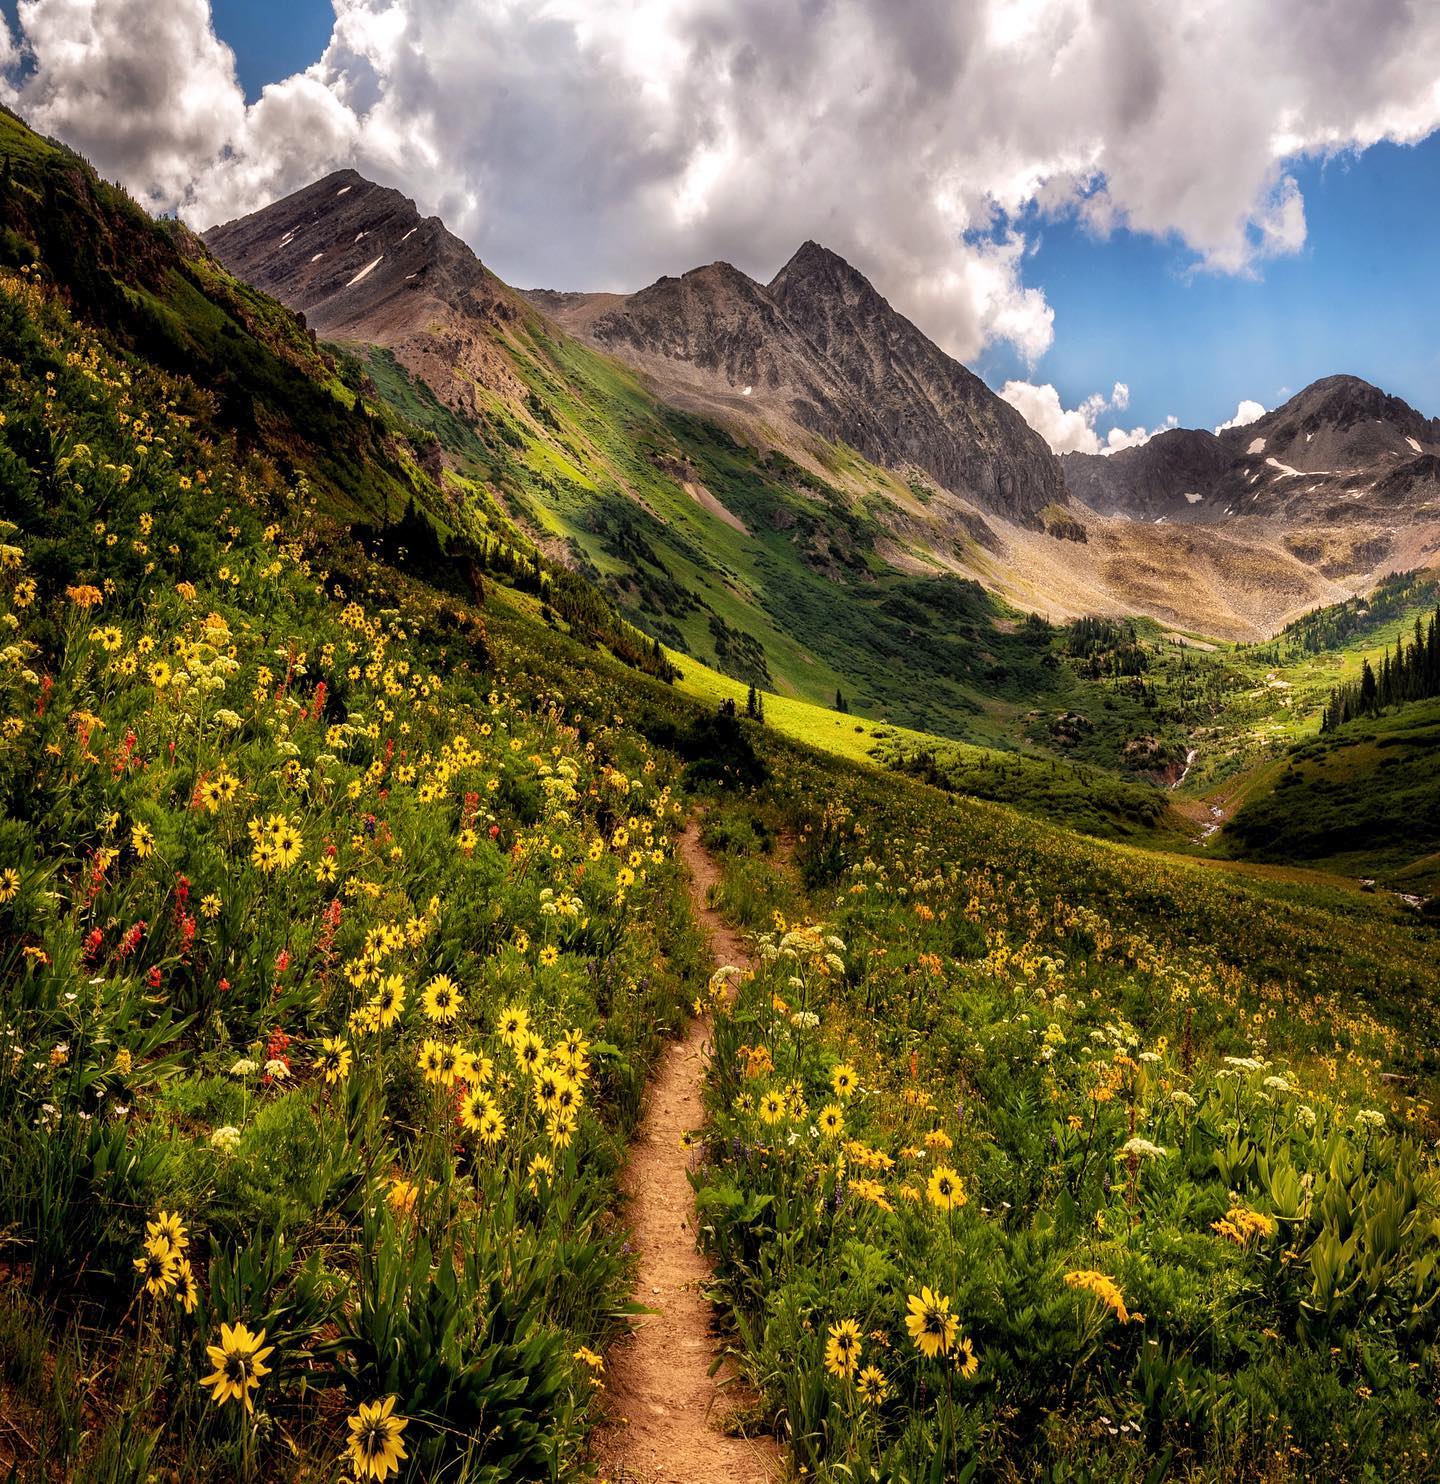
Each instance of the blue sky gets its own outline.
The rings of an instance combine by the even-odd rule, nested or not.
[[[1119,380],[1132,387],[1129,410],[1098,421],[1101,432],[1116,424],[1154,426],[1173,412],[1184,426],[1211,426],[1232,415],[1242,396],[1272,407],[1320,376],[1344,372],[1372,381],[1433,417],[1440,413],[1440,134],[1414,146],[1376,145],[1362,154],[1293,169],[1306,201],[1308,240],[1298,254],[1262,263],[1254,279],[1196,271],[1185,248],[1122,232],[1101,242],[1069,223],[1045,225],[1025,279],[1043,288],[1055,314],[1055,344],[1030,372],[1006,346],[990,347],[974,367],[995,387],[1011,376],[1054,383],[1067,407]]]
[[[253,101],[266,83],[279,80],[307,67],[321,55],[330,36],[334,16],[328,0],[210,0],[216,33],[230,45],[236,56],[238,78],[249,101]]]
[[[1432,416],[1440,414],[1440,132],[1414,147],[1384,144],[1327,161],[1286,162],[1303,196],[1308,231],[1300,252],[1260,262],[1252,277],[1204,272],[1186,244],[1121,231],[1100,241],[1071,221],[1027,215],[1016,222],[1034,248],[1021,267],[1022,285],[1042,290],[1055,319],[1053,345],[1031,366],[1007,342],[995,340],[968,361],[997,390],[1009,379],[1053,384],[1068,409],[1122,381],[1131,389],[1128,408],[1102,414],[1096,429],[1218,424],[1245,398],[1271,407],[1316,378],[1344,370],[1377,383]],[[415,31],[414,60],[447,58],[424,96],[431,124],[475,111],[474,125],[389,168],[391,179],[431,205],[449,200],[450,223],[510,279],[572,287],[633,287],[722,255],[766,277],[807,234],[844,251],[847,222],[892,221],[926,193],[925,177],[905,172],[939,130],[954,129],[951,148],[962,149],[973,131],[961,116],[969,83],[907,121],[876,155],[860,134],[808,141],[839,163],[832,179],[812,164],[811,190],[797,194],[785,168],[785,142],[760,131],[737,156],[738,187],[721,199],[740,204],[704,245],[644,211],[646,182],[611,202],[591,194],[596,162],[624,161],[675,122],[624,109],[638,95],[612,77],[565,69],[555,30],[524,32],[524,5],[457,12],[453,6],[406,0]],[[1155,174],[1129,186],[1152,199],[1224,195],[1239,210],[1254,189],[1235,157],[1210,144],[1229,116],[1269,92],[1248,137],[1267,138],[1290,99],[1301,96],[1318,119],[1334,101],[1333,138],[1393,100],[1401,113],[1434,90],[1424,6],[1409,30],[1344,28],[1314,51],[1337,67],[1261,78],[1205,61],[1206,88],[1161,118],[1179,119],[1170,136],[1106,138],[1106,149],[1141,144]],[[63,82],[48,122],[113,176],[148,186],[162,164],[204,132],[202,117],[177,120],[172,149],[163,100],[191,54],[149,57],[159,40],[128,24],[112,31],[70,74],[84,80],[67,112]],[[215,31],[233,50],[246,99],[305,68],[323,53],[334,17],[328,0],[211,0]],[[812,111],[843,117],[848,98],[816,23],[799,25],[782,6],[767,24],[767,47]],[[942,232],[918,259],[910,239],[890,230],[894,252],[873,241],[863,266],[895,301],[920,305],[952,253]],[[262,146],[278,184],[256,186],[257,198],[237,203],[216,171],[209,219],[252,207],[336,163],[302,134]],[[1249,16],[1312,34],[1321,21],[1297,16],[1289,0],[1252,0],[1225,15],[1218,57],[1242,55]],[[944,320],[951,301],[932,297],[914,316],[937,339],[976,346],[985,336]],[[155,130],[114,131],[108,98],[136,97],[139,76],[157,97],[134,107]],[[798,104],[781,91],[768,114],[740,96],[728,126],[784,115]],[[100,0],[114,16],[142,6],[194,12],[195,0]],[[619,33],[630,0],[584,0]],[[231,154],[231,142],[196,146],[195,177]],[[1061,144],[1097,122],[1084,111],[1054,126]],[[1009,96],[1000,84],[978,121],[1004,117]],[[159,185],[154,210],[191,182],[184,173]],[[1367,59],[1354,53],[1372,31],[1388,48]],[[916,0],[915,12],[947,13],[952,0]],[[1021,93],[1008,104],[1043,113],[1042,101]],[[1181,49],[1166,64],[1177,77],[1191,58]],[[517,107],[485,108],[512,88]],[[1353,100],[1335,96],[1352,82],[1367,84]],[[0,11],[15,28],[15,0],[0,0]],[[1386,0],[1374,0],[1377,18],[1396,17]],[[747,198],[767,204],[760,216],[742,210]],[[1121,59],[1108,53],[1106,67],[1119,79]],[[1169,46],[1164,26],[1145,45]],[[741,27],[752,10],[730,5]],[[527,169],[509,168],[529,151]]]

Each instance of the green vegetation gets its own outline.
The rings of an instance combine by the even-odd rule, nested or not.
[[[1440,608],[1436,608],[1426,625],[1421,617],[1416,617],[1413,635],[1407,643],[1403,635],[1397,642],[1394,655],[1385,654],[1377,670],[1366,660],[1359,679],[1333,691],[1322,717],[1322,731],[1330,731],[1359,716],[1374,716],[1389,708],[1440,695]]]
[[[981,805],[953,806],[929,791],[794,758],[754,800],[730,805],[706,827],[717,844],[736,841],[717,900],[759,930],[760,969],[716,1015],[712,1121],[694,1177],[706,1229],[749,1368],[806,1471],[818,1478],[1297,1479],[1424,1475],[1440,1441],[1424,1377],[1440,1358],[1433,1154],[1434,942],[1379,899],[1281,879],[1243,883],[1195,864],[1089,842]],[[908,1320],[934,1307],[939,1350],[926,1353]],[[792,866],[756,851],[786,833],[796,840]]]
[[[1433,578],[1414,572],[1389,574],[1368,594],[1316,610],[1290,623],[1269,644],[1260,647],[1260,657],[1274,664],[1282,664],[1301,655],[1327,654],[1342,648],[1350,641],[1372,635],[1378,627],[1409,616],[1417,604],[1422,604],[1433,597],[1435,585]]]
[[[1407,893],[1440,896],[1440,779],[1435,764],[1440,752],[1440,702],[1426,701],[1402,707],[1386,716],[1348,723],[1290,751],[1284,760],[1270,769],[1227,826],[1222,840],[1235,855],[1261,860],[1313,864],[1349,874],[1374,876]]]
[[[184,389],[186,417],[217,420],[234,433],[241,462],[263,465],[280,474],[302,467],[325,505],[343,514],[398,512],[417,491],[417,472],[410,449],[354,408],[354,398],[292,314],[224,271],[179,222],[155,223],[121,191],[98,178],[88,165],[63,147],[43,142],[7,111],[0,108],[0,157],[10,161],[0,186],[0,267],[38,266],[104,325],[120,349],[149,364],[195,378]]]
[[[1411,640],[1417,619],[1428,623],[1435,606],[1437,588],[1434,572],[1395,574],[1383,582],[1369,600],[1356,599],[1318,610],[1293,624],[1273,641],[1255,646],[1215,647],[1216,662],[1234,668],[1236,681],[1212,726],[1195,733],[1201,753],[1190,780],[1198,792],[1273,759],[1283,748],[1317,734],[1333,691],[1361,680],[1366,662],[1377,669],[1401,641]],[[1335,648],[1322,648],[1322,636],[1334,633]]]
[[[565,349],[588,400],[547,386],[535,405],[459,430],[384,360],[325,359],[268,300],[222,328],[234,294],[73,161],[11,123],[0,317],[0,1409],[0,1468],[35,1480],[325,1480],[355,1477],[349,1419],[386,1440],[371,1477],[497,1482],[585,1477],[605,1347],[621,1332],[635,1269],[615,1209],[624,1145],[662,1040],[708,992],[714,1013],[708,1120],[688,1158],[734,1349],[795,1469],[827,1480],[1425,1478],[1440,1455],[1440,1124],[1440,930],[1399,901],[1284,866],[1231,869],[1081,833],[960,792],[984,791],[1117,837],[1164,838],[1167,794],[1120,772],[1163,775],[1198,727],[1231,772],[1314,726],[1325,693],[1413,624],[1420,586],[1334,652],[1201,649],[1145,625],[1020,623],[967,586],[878,579],[844,601],[908,637],[954,714],[1018,749],[1006,755],[783,696],[640,638],[585,576],[586,562],[625,610],[750,667],[771,573],[733,566],[676,477],[653,478],[681,428],[604,359]],[[1296,859],[1348,862],[1350,822],[1402,880],[1419,818],[1440,715],[1431,700],[1327,733],[1253,798]],[[43,251],[41,200],[67,192],[101,264],[160,262],[176,333],[235,394],[217,398],[137,335],[125,279]],[[696,811],[723,866],[716,904],[755,937],[755,972],[711,977],[672,848],[677,828]],[[705,487],[757,530],[812,477],[688,428]],[[852,526],[764,526],[777,587],[817,627],[828,567],[863,558],[863,509]],[[833,651],[860,679],[815,660],[817,695],[872,705],[873,638],[836,621]],[[584,560],[565,574],[507,516],[540,482]],[[671,502],[643,519],[597,474],[612,464]],[[456,443],[457,473],[432,477],[426,437]],[[801,651],[775,629],[772,676]],[[311,387],[277,403],[285,364]]]
[[[9,1050],[0,1068],[0,1328],[17,1359],[0,1378],[14,1432],[0,1446],[25,1478],[339,1478],[346,1413],[394,1396],[415,1476],[490,1479],[569,1475],[594,1401],[592,1354],[612,1335],[630,1283],[621,1235],[608,1220],[621,1145],[661,1036],[700,983],[700,949],[669,854],[679,763],[616,722],[606,686],[576,680],[595,655],[529,617],[500,653],[477,609],[373,562],[301,492],[262,483],[217,428],[190,418],[191,390],[114,351],[70,318],[38,272],[0,275],[7,373],[0,391],[0,607],[7,633],[0,678],[0,1020]],[[223,1360],[257,1360],[250,1383],[226,1390]]]

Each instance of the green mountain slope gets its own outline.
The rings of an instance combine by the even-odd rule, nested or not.
[[[463,474],[492,496],[550,551],[572,563],[661,641],[739,679],[822,704],[844,688],[860,711],[963,736],[980,727],[996,702],[1018,705],[1047,687],[1045,674],[1027,663],[1027,647],[1008,632],[1009,610],[973,582],[943,573],[909,577],[881,558],[876,547],[890,537],[871,506],[917,499],[908,487],[846,450],[837,450],[830,478],[811,472],[778,451],[762,458],[719,428],[656,400],[634,374],[579,342],[551,333],[540,315],[528,309],[496,331],[527,394],[517,405],[492,404],[473,433],[450,425],[442,436]],[[360,349],[378,389],[408,411],[429,402],[437,424],[450,421],[424,383],[403,375],[391,356]]]
[[[179,222],[155,222],[121,191],[98,178],[86,162],[58,144],[43,140],[10,113],[0,108],[0,158],[6,162],[0,190],[0,262],[13,268],[32,264],[90,318],[103,323],[121,346],[147,363],[192,376],[219,425],[235,434],[244,453],[263,459],[282,474],[303,466],[318,495],[347,513],[401,509],[423,484],[411,447],[356,411],[354,394],[336,379],[332,364],[292,315],[226,271]]]
[[[1427,701],[1401,707],[1374,720],[1356,721],[1294,748],[1283,762],[1269,770],[1226,826],[1222,841],[1236,856],[1256,860],[1317,864],[1350,874],[1374,876],[1398,890],[1420,895],[1440,895],[1440,778],[1435,765],[1440,753],[1440,702]]]

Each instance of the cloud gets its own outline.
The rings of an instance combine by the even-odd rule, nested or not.
[[[1043,437],[1055,453],[1078,452],[1094,453],[1099,451],[1099,441],[1094,428],[1095,418],[1105,403],[1102,397],[1092,397],[1076,409],[1064,409],[1057,389],[1051,384],[1040,385],[1011,379],[1000,389],[999,396],[1018,410],[1030,426]]]
[[[172,209],[183,201],[198,172],[211,166],[232,141],[244,135],[248,121],[243,98],[235,82],[233,53],[215,37],[207,0],[160,0],[143,8],[113,0],[19,0],[19,27],[34,65],[13,91],[13,105],[41,131],[59,136],[90,158],[104,174],[121,178],[136,196],[155,209]]]
[[[1154,433],[1177,425],[1177,420],[1172,414],[1159,429],[1147,429],[1142,426],[1131,429],[1111,428],[1102,439],[1096,428],[1097,421],[1106,412],[1124,410],[1129,404],[1130,390],[1126,383],[1116,382],[1109,397],[1097,392],[1088,397],[1076,408],[1066,409],[1054,385],[1010,380],[1000,389],[999,396],[1017,409],[1033,429],[1041,435],[1056,454],[1072,452],[1109,454],[1146,442]]]
[[[1255,421],[1266,413],[1266,408],[1260,403],[1251,399],[1242,399],[1239,403],[1235,414],[1229,419],[1216,426],[1214,431],[1217,435],[1228,429],[1242,427]]]
[[[1157,434],[1178,426],[1178,418],[1170,413],[1162,423],[1150,429],[1140,426],[1127,430],[1118,427],[1112,428],[1106,434],[1104,446],[1099,449],[1102,454],[1109,455],[1146,443]]]
[[[1307,222],[1292,162],[1391,141],[1416,142],[1440,125],[1433,59],[1440,47],[1440,7],[1371,0],[1315,7],[1271,0],[1239,5],[1073,0],[911,0],[802,0],[490,0],[336,0],[331,42],[313,68],[273,84],[248,107],[205,0],[19,0],[19,44],[0,36],[6,98],[40,127],[74,144],[156,210],[177,210],[197,227],[249,211],[339,165],[353,165],[443,216],[506,279],[526,285],[625,288],[720,257],[766,279],[809,236],[849,257],[899,307],[962,359],[1005,341],[1032,365],[1054,340],[1053,314],[1041,291],[1025,282],[1026,263],[1046,220],[1071,214],[1099,235],[1125,228],[1179,244],[1199,266],[1240,274],[1303,245]]]

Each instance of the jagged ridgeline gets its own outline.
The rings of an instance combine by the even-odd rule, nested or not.
[[[856,389],[815,345],[821,305],[850,281],[804,289],[805,262],[833,278],[845,265],[804,253],[767,289],[724,267],[660,285],[608,310],[589,333],[571,296],[523,295],[503,283],[435,218],[424,218],[402,194],[340,170],[251,216],[207,231],[206,241],[232,270],[293,306],[406,416],[435,430],[460,498],[509,515],[539,546],[585,576],[653,637],[742,681],[823,703],[844,687],[866,710],[957,731],[983,707],[989,672],[1024,653],[1009,637],[1010,610],[983,589],[954,553],[993,554],[997,543],[983,512],[1039,530],[1064,497],[1054,459],[1016,413],[871,294],[862,307],[872,340],[905,327],[900,352],[928,368],[908,403],[880,416],[877,387]],[[659,364],[621,364],[632,325],[654,326],[676,304],[692,317],[695,354],[721,357],[734,377],[748,364],[758,397],[721,408],[711,399],[679,395]],[[919,521],[933,529],[940,557],[910,556]],[[764,414],[766,432],[733,416],[742,407]]]

